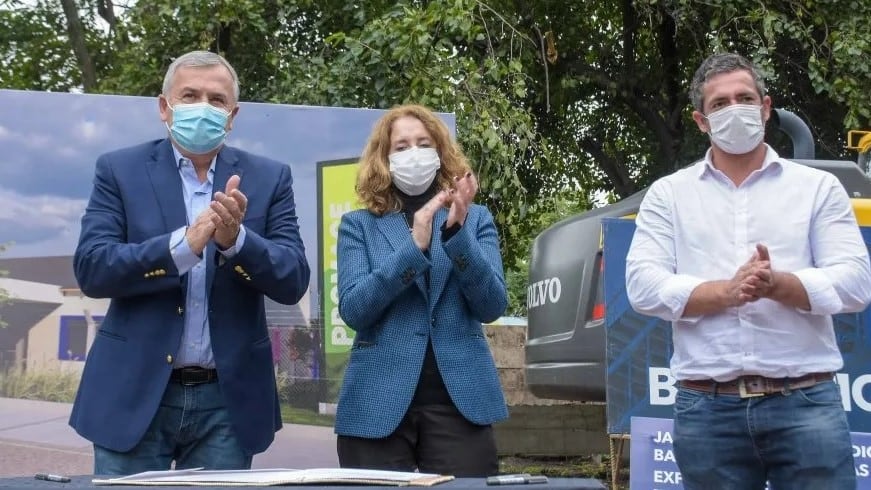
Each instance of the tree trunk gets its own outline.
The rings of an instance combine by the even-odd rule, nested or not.
[[[84,29],[78,12],[78,8],[74,0],[61,0],[61,2],[67,22],[67,31],[70,43],[74,53],[81,72],[81,79],[84,92],[90,92],[94,90],[96,83],[96,75],[94,65],[86,44]]]
[[[116,28],[117,19],[114,13],[114,6],[111,0],[99,0],[97,3],[97,11],[100,16],[109,24],[110,31],[114,32]]]

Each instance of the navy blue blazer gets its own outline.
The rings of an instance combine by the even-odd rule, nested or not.
[[[414,245],[404,214],[395,212],[379,217],[366,210],[351,211],[343,216],[338,233],[338,295],[340,316],[356,333],[337,406],[335,433],[342,435],[372,438],[386,437],[394,431],[410,406],[421,371],[428,339],[431,339],[438,366],[452,400],[464,417],[474,424],[487,425],[506,418],[508,414],[496,368],[481,323],[496,320],[508,306],[497,232],[491,215],[485,207],[473,204],[460,231],[443,243],[440,230],[447,217],[446,209],[439,210],[434,218],[432,242],[429,259]],[[428,288],[425,272],[430,274]]]
[[[180,276],[169,251],[170,233],[187,223],[181,180],[170,141],[159,140],[105,154],[97,159],[93,189],[82,222],[80,239],[74,257],[74,272],[82,292],[92,298],[111,298],[110,306],[89,352],[69,423],[81,436],[101,446],[117,451],[129,451],[139,442],[159,407],[182,336],[187,274]],[[293,196],[291,171],[287,165],[226,146],[218,154],[213,182],[214,191],[223,190],[230,175],[241,175],[240,190],[248,197],[245,243],[234,258],[218,263],[214,242],[206,248],[210,335],[219,380],[237,436],[244,449],[252,454],[266,450],[281,424],[272,360],[272,351],[265,318],[264,295],[286,305],[298,302],[308,287],[310,272],[299,232]]]

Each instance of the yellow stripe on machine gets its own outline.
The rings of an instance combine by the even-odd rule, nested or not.
[[[871,199],[866,199],[851,199],[855,215],[856,215],[857,221],[860,226],[871,226]]]

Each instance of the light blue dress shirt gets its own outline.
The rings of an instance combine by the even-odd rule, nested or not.
[[[215,364],[210,341],[208,295],[206,284],[207,254],[198,257],[191,249],[185,237],[187,227],[181,227],[171,234],[169,245],[172,257],[180,276],[187,272],[188,276],[184,316],[184,327],[181,344],[174,360],[174,367],[199,366],[206,368],[214,368]],[[192,161],[182,156],[174,146],[173,148],[183,186],[183,192],[188,224],[193,223],[200,214],[208,208],[212,200],[216,159],[212,160],[205,182],[200,182]],[[243,246],[246,232],[244,227],[240,227],[240,231],[234,246],[219,252],[226,258],[232,258]]]

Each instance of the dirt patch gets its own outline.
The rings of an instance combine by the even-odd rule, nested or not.
[[[500,473],[504,474],[523,473],[553,477],[573,477],[598,479],[606,485],[610,485],[611,477],[611,468],[609,458],[596,456],[588,458],[574,457],[542,457],[504,456],[500,459]],[[625,465],[620,470],[618,476],[618,484],[620,489],[629,489],[628,482],[629,468]]]

